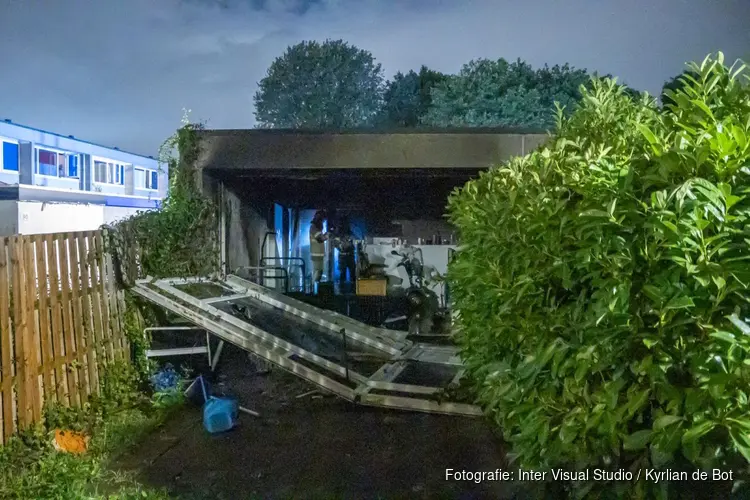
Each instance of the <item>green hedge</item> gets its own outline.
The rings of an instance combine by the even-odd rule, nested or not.
[[[750,387],[750,336],[731,322],[749,316],[750,252],[750,92],[741,67],[726,67],[720,54],[690,67],[699,75],[671,98],[676,104],[661,109],[648,95],[634,101],[614,80],[594,81],[571,118],[559,114],[556,135],[539,151],[487,172],[455,192],[449,202],[449,217],[459,230],[462,246],[449,270],[459,341],[480,401],[502,431],[520,467],[563,467],[569,470],[671,468],[675,470],[716,467],[741,473],[750,458],[750,419],[747,404]],[[666,486],[643,480],[635,483],[571,483],[577,494],[611,498],[668,497]]]

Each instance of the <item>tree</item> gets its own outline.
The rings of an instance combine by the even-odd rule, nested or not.
[[[447,76],[442,73],[428,69],[426,66],[422,66],[418,74],[412,70],[405,74],[398,72],[391,81],[387,82],[383,105],[378,122],[381,126],[394,127],[413,127],[418,126],[430,107],[432,101],[431,90],[437,84],[445,80]]]
[[[484,59],[471,61],[463,67],[459,74],[449,77],[435,86],[432,91],[432,106],[423,120],[425,124],[437,126],[510,126],[536,128],[547,128],[554,123],[554,106],[556,102],[571,111],[580,97],[580,86],[589,82],[590,77],[586,70],[574,69],[568,65],[547,67],[535,70],[528,64],[520,60],[510,63],[501,58],[495,61]]]
[[[699,76],[696,72],[688,69],[669,80],[663,85],[660,98],[662,106],[674,105],[674,101],[670,98],[669,94],[673,92],[678,92],[684,88],[688,84],[693,83],[689,80],[695,80],[695,78]]]
[[[370,52],[356,48],[341,40],[320,42],[306,41],[287,48],[286,52],[272,63],[266,75],[259,83],[259,88],[254,97],[256,119],[261,127],[276,128],[349,128],[371,125],[381,106],[384,81],[380,64],[376,64]]]

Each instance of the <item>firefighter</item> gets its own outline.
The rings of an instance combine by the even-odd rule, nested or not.
[[[322,277],[324,267],[325,255],[325,241],[328,240],[328,234],[324,232],[324,227],[325,215],[323,211],[317,211],[312,220],[310,228],[310,250],[312,263],[313,279],[314,284],[319,283]]]
[[[356,266],[354,238],[352,234],[348,218],[344,216],[341,218],[339,226],[337,229],[337,236],[335,240],[335,244],[339,251],[338,261],[340,276],[340,286],[347,282],[347,270],[349,273],[349,280],[354,284],[356,280]]]

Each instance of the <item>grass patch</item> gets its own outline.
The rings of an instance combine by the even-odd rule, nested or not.
[[[138,484],[132,473],[122,473],[109,468],[112,459],[139,443],[165,422],[182,403],[181,389],[149,396],[138,390],[139,378],[127,364],[111,367],[105,376],[101,396],[94,399],[82,409],[53,406],[46,409],[45,423],[12,438],[5,447],[0,447],[0,499],[165,499],[169,497],[166,491],[150,489]],[[85,431],[91,436],[87,453],[78,456],[58,451],[53,446],[55,428]]]

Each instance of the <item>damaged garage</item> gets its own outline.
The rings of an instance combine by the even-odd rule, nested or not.
[[[458,241],[443,216],[449,194],[486,168],[530,151],[546,140],[544,134],[475,129],[466,131],[372,132],[327,133],[272,130],[200,131],[202,189],[221,206],[220,235],[224,273],[219,278],[142,278],[133,289],[138,295],[176,314],[219,340],[215,350],[207,347],[213,369],[227,341],[346,400],[372,406],[461,415],[480,415],[480,409],[454,392],[465,371],[450,333],[450,292],[443,278]]]
[[[222,207],[222,252],[227,272],[238,274],[333,309],[346,312],[374,325],[403,315],[393,311],[384,297],[401,297],[408,288],[427,288],[443,309],[447,304],[449,292],[439,278],[446,270],[449,257],[457,243],[455,233],[443,217],[449,194],[481,171],[517,155],[529,153],[548,137],[540,130],[473,129],[325,132],[290,130],[201,130],[201,154],[197,166],[202,169],[204,188]],[[310,225],[316,211],[325,211],[324,232],[332,236],[325,243],[325,257],[321,283],[314,283],[310,247]],[[346,271],[334,240],[343,220],[355,243],[356,277]]]

